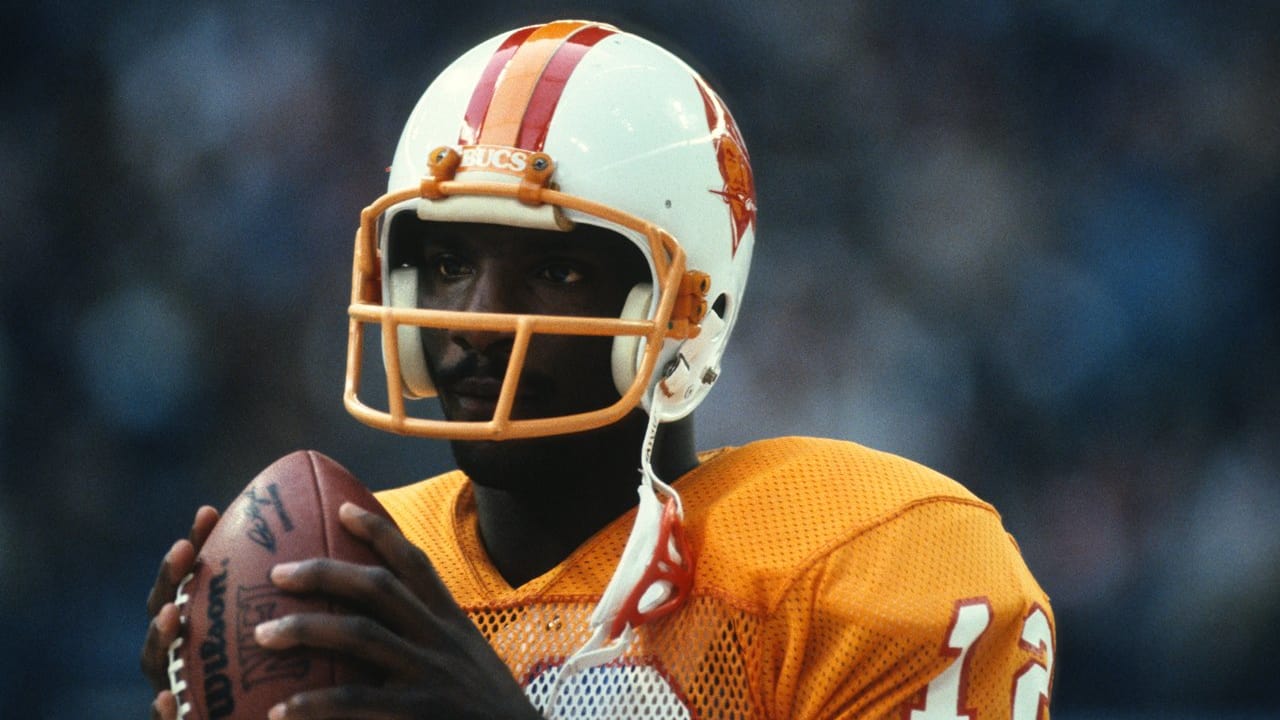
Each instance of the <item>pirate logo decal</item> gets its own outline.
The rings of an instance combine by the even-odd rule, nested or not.
[[[739,130],[728,110],[718,96],[699,77],[697,85],[703,100],[706,116],[724,185],[721,189],[709,190],[714,194],[721,196],[728,207],[732,228],[732,253],[736,254],[743,236],[756,219],[756,201],[754,181],[746,149]]]

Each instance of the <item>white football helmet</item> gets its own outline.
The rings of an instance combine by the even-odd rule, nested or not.
[[[345,405],[361,422],[397,433],[451,439],[509,439],[575,432],[611,424],[639,405],[660,423],[684,417],[698,405],[716,378],[722,353],[735,321],[747,279],[756,225],[755,189],[745,144],[726,106],[704,80],[681,60],[653,43],[603,23],[560,21],[507,32],[473,48],[451,64],[427,89],[410,116],[391,163],[388,192],[363,211],[355,245]],[[390,218],[410,211],[423,220],[485,223],[564,231],[580,223],[608,228],[632,240],[648,260],[653,282],[633,288],[621,317],[593,318],[441,311],[417,307],[418,268],[397,266],[397,248],[388,246]],[[558,418],[511,419],[511,408],[530,337],[539,334],[614,335],[614,380],[620,399],[609,407]],[[404,400],[434,395],[421,341],[421,328],[470,328],[513,333],[515,342],[493,418],[487,422],[460,422],[409,415]],[[385,409],[376,409],[359,399],[364,325],[379,324],[388,389]]]

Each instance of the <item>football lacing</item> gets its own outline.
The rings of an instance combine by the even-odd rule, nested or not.
[[[183,700],[183,693],[187,690],[188,684],[182,674],[185,664],[184,660],[178,655],[184,639],[179,635],[170,645],[168,649],[168,674],[170,689],[178,701],[178,707],[177,716],[178,720],[184,720],[191,710],[190,700]],[[179,584],[176,591],[174,603],[179,609],[180,613],[185,605],[189,602],[190,596],[185,592],[188,582],[194,577],[194,573],[188,573]]]

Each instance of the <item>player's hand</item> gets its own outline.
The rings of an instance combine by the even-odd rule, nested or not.
[[[155,583],[147,600],[147,611],[150,621],[141,653],[141,670],[157,693],[151,712],[152,719],[169,720],[176,717],[177,702],[168,688],[167,663],[167,649],[180,632],[179,610],[174,603],[178,584],[193,569],[197,555],[220,517],[218,511],[210,506],[202,506],[196,512],[188,538],[176,541],[162,559]]]
[[[293,614],[257,625],[255,640],[263,647],[279,650],[301,645],[337,651],[378,668],[387,680],[381,687],[349,686],[298,693],[271,711],[270,720],[314,720],[344,718],[539,718],[508,669],[448,592],[423,552],[408,542],[390,521],[347,503],[340,508],[340,519],[348,530],[365,541],[382,557],[386,567],[371,567],[322,558],[275,566],[270,577],[277,586],[289,592],[320,593],[340,600],[364,614],[337,615],[321,613]]]

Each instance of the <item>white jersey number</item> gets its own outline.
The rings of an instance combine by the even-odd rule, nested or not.
[[[1054,655],[1052,630],[1046,613],[1039,607],[1035,607],[1024,622],[1021,640],[1024,646],[1044,659],[1043,663],[1033,660],[1028,662],[1015,678],[1014,685],[1012,713],[1014,720],[1035,720],[1042,716],[1041,709],[1048,705]]]
[[[991,606],[984,598],[958,602],[943,653],[953,658],[952,663],[929,683],[922,706],[910,712],[909,720],[978,720],[974,709],[965,706],[964,690],[968,688],[970,651],[991,623]],[[1053,663],[1052,630],[1046,613],[1036,606],[1024,621],[1020,641],[1022,646],[1044,660],[1030,660],[1017,674],[1012,683],[1012,704],[1010,717],[1014,720],[1038,720],[1047,704]]]

